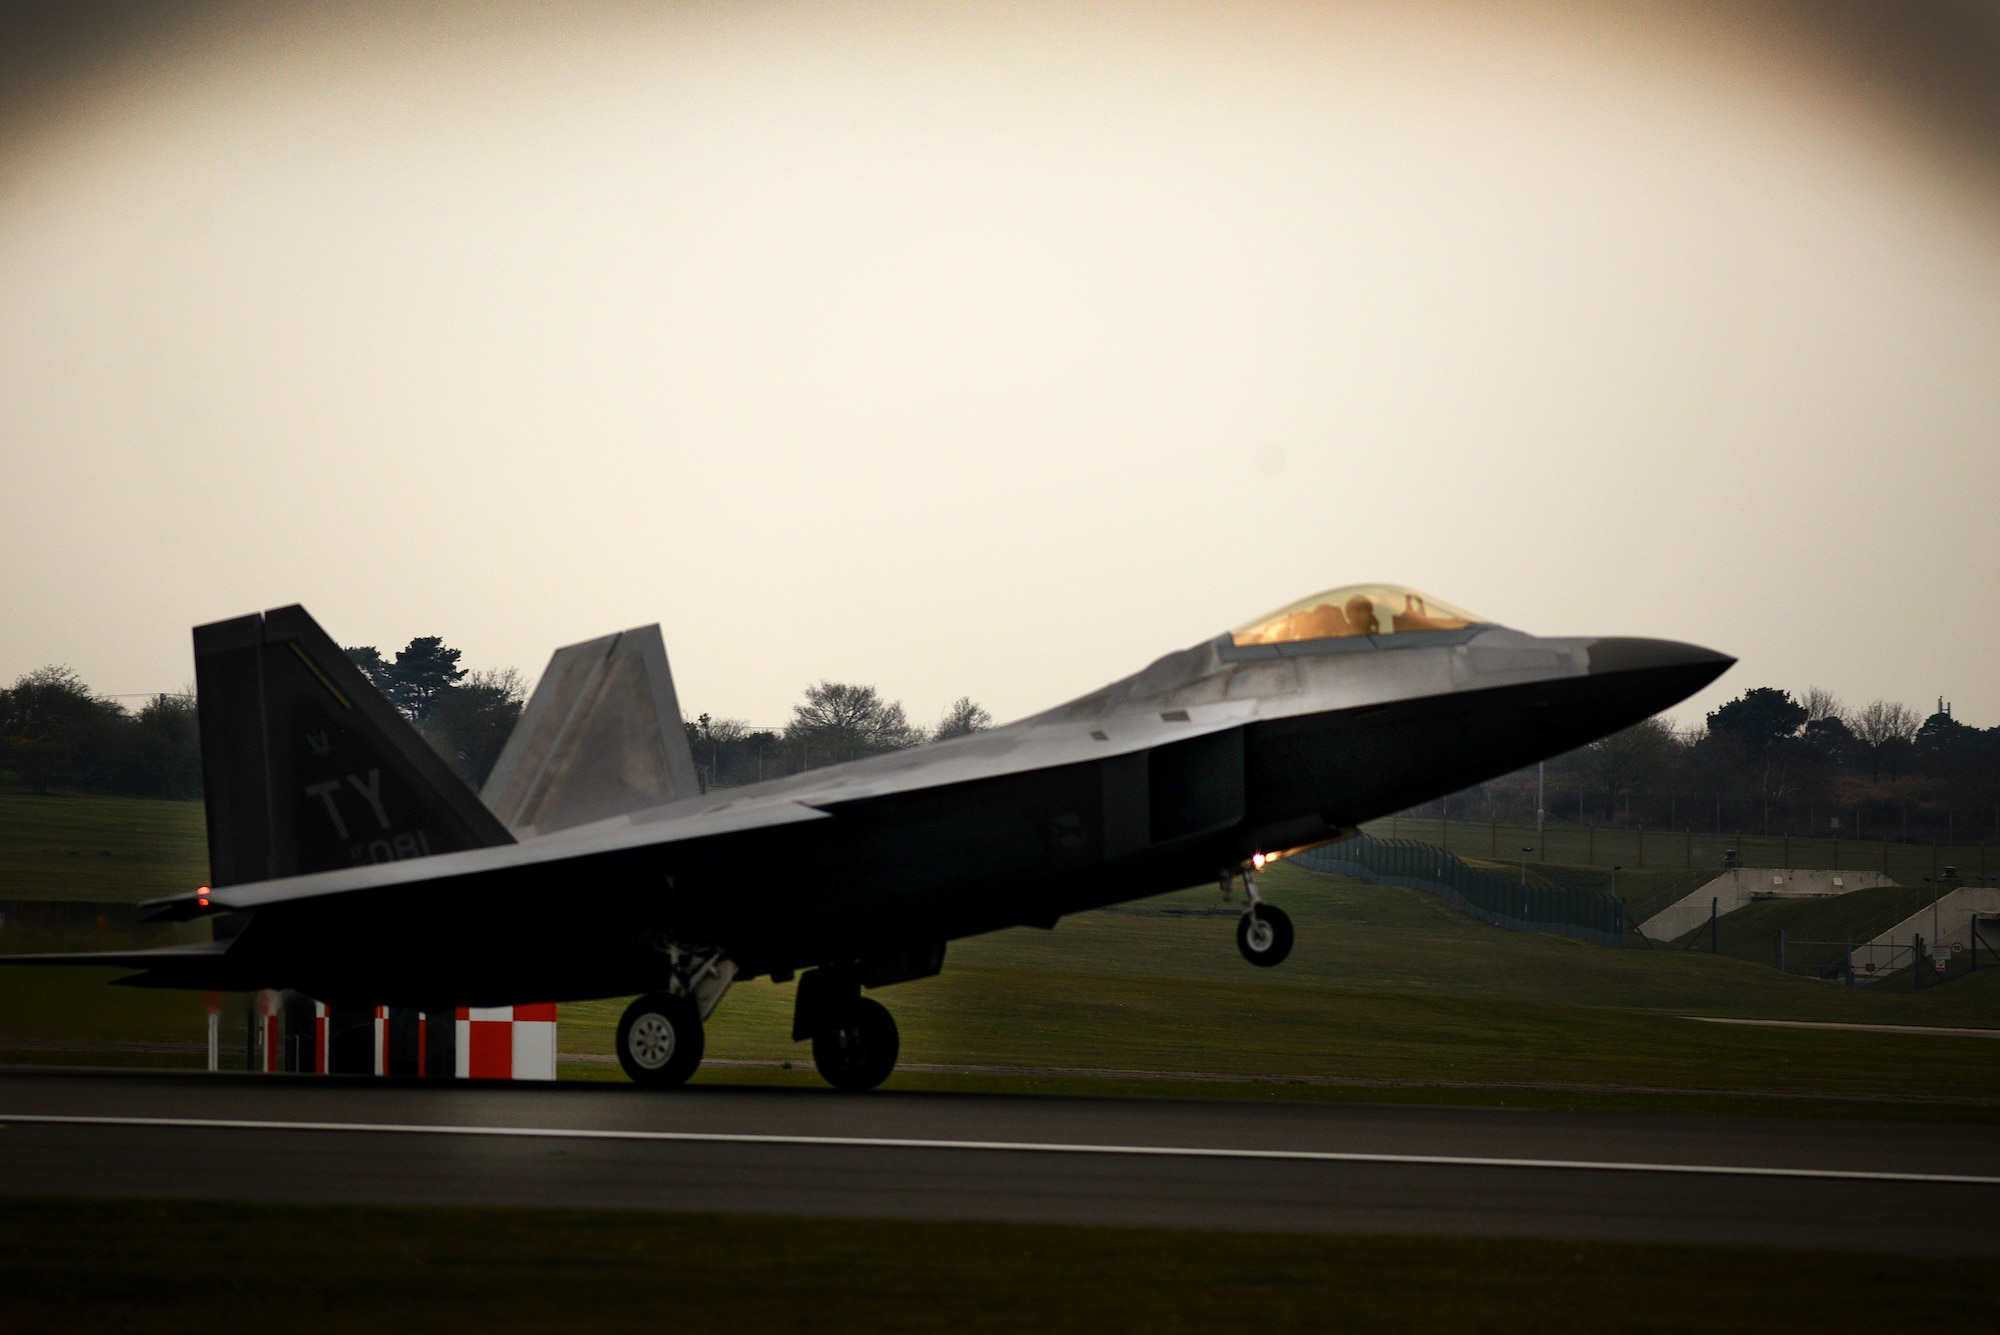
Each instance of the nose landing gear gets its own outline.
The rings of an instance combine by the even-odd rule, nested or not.
[[[1248,962],[1259,967],[1270,967],[1281,963],[1288,955],[1294,943],[1294,929],[1288,915],[1273,906],[1256,904],[1239,919],[1236,935],[1239,951]]]
[[[1248,907],[1238,923],[1236,937],[1239,951],[1248,962],[1257,967],[1273,967],[1288,957],[1294,943],[1294,928],[1288,915],[1276,907],[1263,903],[1251,871],[1246,867],[1241,872]],[[1229,899],[1232,874],[1225,872],[1220,881],[1225,900]]]

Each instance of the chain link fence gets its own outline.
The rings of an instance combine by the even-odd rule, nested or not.
[[[1606,894],[1542,884],[1517,884],[1504,877],[1475,869],[1437,846],[1360,834],[1344,841],[1305,851],[1291,860],[1311,870],[1344,875],[1372,883],[1400,885],[1438,895],[1478,920],[1513,931],[1561,934],[1613,947],[1624,946],[1624,912],[1622,902]]]

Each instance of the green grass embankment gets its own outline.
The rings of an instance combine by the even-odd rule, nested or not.
[[[1190,1077],[1170,1091],[1243,1096],[1406,1100],[2000,1119],[2000,1047],[1995,1040],[1706,1025],[1684,1015],[1980,1027],[2000,1017],[2000,974],[1917,995],[1833,987],[1723,955],[1597,947],[1561,937],[1508,933],[1470,920],[1428,894],[1281,867],[1264,877],[1266,897],[1292,914],[1300,936],[1292,958],[1275,970],[1252,970],[1233,948],[1234,913],[1203,889],[1065,920],[1053,933],[1023,928],[953,945],[943,975],[875,992],[898,1018],[906,1066],[892,1080],[899,1087],[1171,1092],[1156,1079],[1060,1074],[1080,1070]],[[793,1071],[707,1066],[699,1080],[816,1083],[808,1050],[788,1041],[792,988],[758,980],[736,988],[710,1021],[708,1053],[724,1061],[793,1062]],[[621,1001],[564,1006],[564,1051],[608,1055]],[[910,1070],[911,1066],[974,1067],[975,1073]],[[616,1077],[602,1063],[568,1073]],[[1232,1084],[1203,1082],[1202,1076],[1259,1077]]]
[[[1616,863],[1628,869],[1721,869],[1726,851],[1735,849],[1743,866],[1838,869],[1884,872],[1902,883],[1914,884],[1948,866],[1957,866],[1967,883],[1992,884],[2000,874],[2000,834],[1946,845],[1878,839],[1872,831],[1864,839],[1754,834],[1736,831],[1640,829],[1630,825],[1597,826],[1552,818],[1539,834],[1532,825],[1399,817],[1366,823],[1365,830],[1373,836],[1444,844],[1460,856],[1506,861],[1525,845],[1533,848],[1529,863],[1607,868]]]
[[[1776,940],[1781,927],[1791,939],[1802,942],[1865,942],[1931,904],[1934,892],[1928,887],[1891,886],[1858,890],[1837,896],[1763,900],[1721,915],[1716,922],[1715,940],[1720,953],[1775,966]],[[1705,923],[1677,939],[1672,945],[1707,950],[1710,940],[1709,924]]]
[[[1299,943],[1288,963],[1268,972],[1245,965],[1233,947],[1235,908],[1206,888],[1067,919],[1053,933],[1024,928],[953,944],[944,975],[879,991],[904,1031],[902,1086],[1246,1095],[1806,1111],[1872,1110],[1871,1115],[1991,1117],[2000,1102],[2000,1047],[1987,1040],[1707,1026],[1682,1015],[2000,1028],[2000,971],[1924,992],[1836,987],[1776,972],[1750,918],[1736,954],[1595,947],[1560,937],[1511,933],[1474,922],[1426,893],[1366,885],[1281,864],[1263,878],[1267,896],[1294,915]],[[206,1026],[199,996],[110,987],[111,971],[0,969],[0,1060],[198,1065]],[[41,839],[49,896],[104,889],[99,860],[71,857],[61,848],[125,848],[129,866],[181,876],[200,808],[139,804],[92,798],[19,799],[0,806],[0,828],[18,844]],[[709,1051],[718,1061],[700,1079],[817,1082],[807,1050],[788,1041],[793,988],[756,980],[735,989],[711,1021]],[[621,1000],[564,1005],[561,1043],[566,1052],[608,1057]],[[31,940],[0,929],[0,949],[102,948],[87,932]],[[1669,895],[1685,871],[1620,876],[1620,895]],[[1609,869],[1530,866],[1532,875],[1592,890]],[[620,1078],[614,1065],[566,1064],[565,1075]],[[1791,901],[1794,911],[1826,912],[1843,901]],[[225,1036],[234,1045],[239,1012],[232,998]]]
[[[1511,881],[1520,876],[1532,887],[1584,891],[1615,896],[1624,906],[1627,931],[1716,878],[1715,869],[1622,869],[1615,872],[1608,866],[1577,866],[1561,864],[1506,862],[1464,855],[1461,860],[1483,872]]]
[[[189,891],[209,878],[203,806],[198,802],[60,794],[35,795],[14,787],[0,787],[0,900],[84,900],[127,903]]]

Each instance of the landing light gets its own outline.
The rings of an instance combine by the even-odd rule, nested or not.
[[[1261,852],[1253,854],[1252,863],[1254,867],[1261,870],[1264,866],[1267,860],[1266,855]]]

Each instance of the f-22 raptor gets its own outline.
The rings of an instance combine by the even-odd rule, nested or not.
[[[1518,632],[1399,585],[1352,585],[1317,594],[1177,652],[1086,696],[998,728],[737,788],[700,792],[658,626],[646,626],[556,652],[481,793],[463,784],[300,606],[197,627],[194,637],[212,886],[151,904],[156,919],[213,918],[213,941],[159,950],[13,957],[13,962],[129,965],[132,985],[231,991],[289,988],[332,1004],[409,1006],[429,1011],[636,995],[617,1029],[617,1057],[634,1082],[663,1089],[685,1083],[703,1057],[703,1022],[738,978],[798,979],[792,1033],[835,1087],[872,1089],[896,1066],[898,1029],[869,991],[940,972],[949,941],[1020,925],[1053,928],[1063,916],[1219,879],[1249,891],[1236,942],[1251,965],[1277,965],[1294,941],[1289,917],[1257,895],[1252,873],[1273,858],[1350,835],[1359,824],[1599,739],[1690,696],[1734,661],[1696,645],[1640,638],[1544,638]]]

